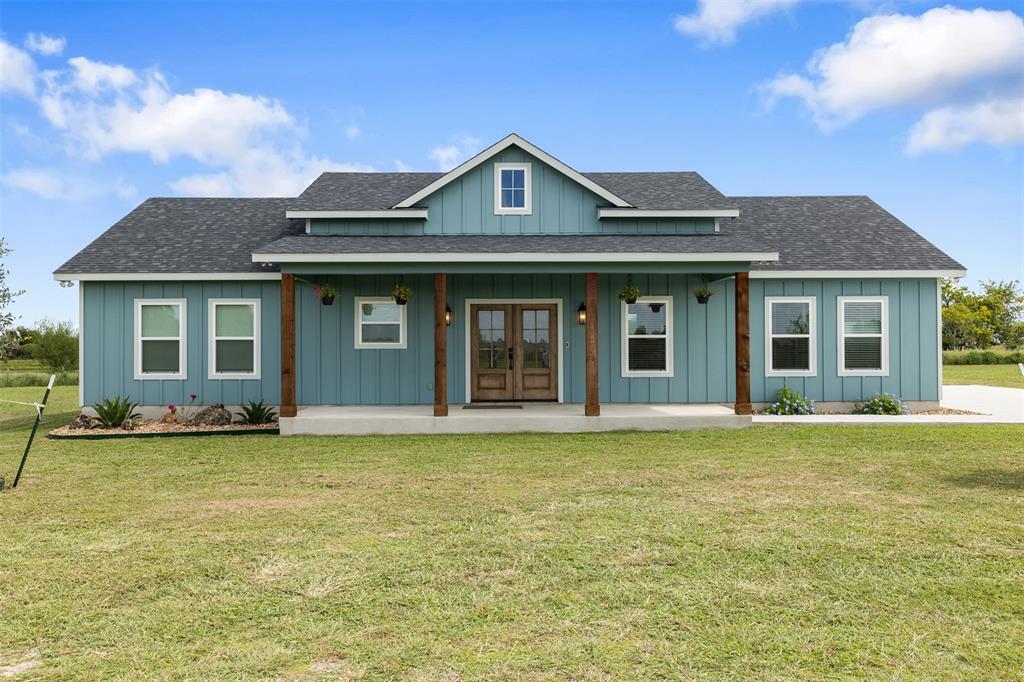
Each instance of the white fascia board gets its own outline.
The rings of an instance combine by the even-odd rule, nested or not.
[[[428,209],[387,209],[385,210],[292,210],[286,211],[286,218],[295,219],[428,219]]]
[[[737,218],[740,214],[739,209],[678,210],[670,209],[641,209],[619,208],[599,208],[599,218]]]
[[[966,276],[967,270],[837,270],[755,271],[750,271],[750,277],[756,279],[780,279],[801,278],[805,279],[826,278],[872,279],[889,278],[961,278]]]
[[[549,252],[535,253],[519,252],[497,253],[447,253],[441,252],[411,253],[318,253],[314,254],[274,253],[253,254],[253,262],[290,263],[309,263],[426,262],[642,262],[730,262],[753,261],[778,261],[778,252],[733,252],[681,253],[649,252],[615,253],[553,253]]]
[[[280,280],[281,276],[280,272],[256,273],[231,273],[211,272],[209,273],[58,273],[53,276],[56,281],[220,281],[229,280],[233,281],[258,280]]]
[[[631,207],[629,203],[539,148],[513,133],[469,159],[417,192],[395,205],[394,209],[409,208],[427,196],[453,181],[510,146],[515,145],[551,166],[584,187],[618,207]]]

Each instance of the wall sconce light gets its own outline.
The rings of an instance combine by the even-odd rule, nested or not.
[[[587,313],[585,303],[581,302],[577,310],[577,320],[579,325],[585,325],[587,320]]]
[[[452,312],[449,306],[446,305],[445,312],[445,322],[446,326],[450,326],[452,319]]]

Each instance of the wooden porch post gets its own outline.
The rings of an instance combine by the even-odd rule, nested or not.
[[[446,311],[447,307],[446,298],[446,273],[435,273],[434,278],[434,349],[435,353],[434,370],[434,417],[448,416],[447,381],[447,353],[446,342],[447,334]]]
[[[736,382],[735,413],[739,415],[748,415],[752,413],[750,398],[750,340],[749,317],[749,272],[744,272],[736,272],[735,295],[736,372]]]
[[[297,413],[296,399],[295,346],[296,339],[295,324],[295,288],[294,275],[289,273],[283,273],[281,277],[281,375],[280,398],[280,417],[295,417]]]
[[[598,352],[598,274],[591,271],[585,274],[585,302],[586,316],[585,339],[586,397],[585,416],[600,416],[599,393]]]

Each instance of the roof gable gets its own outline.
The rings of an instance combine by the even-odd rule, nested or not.
[[[395,204],[392,208],[400,209],[414,207],[417,203],[508,148],[514,145],[549,165],[595,194],[617,207],[631,207],[630,203],[564,163],[514,133],[506,137]]]

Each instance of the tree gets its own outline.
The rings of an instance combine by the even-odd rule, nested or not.
[[[12,290],[7,283],[7,277],[10,273],[4,265],[4,257],[12,251],[7,246],[4,239],[0,236],[0,359],[6,359],[11,351],[18,346],[18,337],[14,334],[13,325],[16,318],[7,308],[14,298],[24,293],[24,290]]]
[[[959,350],[963,349],[986,348],[994,344],[1001,344],[1013,349],[1024,344],[1024,323],[1020,320],[1024,309],[1024,296],[1017,281],[1004,282],[987,281],[982,283],[982,293],[975,293],[951,280],[943,280],[941,289],[942,311],[943,348]]]
[[[46,319],[38,323],[31,349],[32,358],[47,366],[52,372],[61,373],[77,369],[78,365],[78,339],[73,326],[70,322],[51,322]]]
[[[984,281],[982,285],[982,292],[979,296],[980,305],[986,308],[989,312],[991,329],[994,342],[1003,345],[1010,346],[1014,336],[1014,326],[1019,324],[1024,310],[1024,293],[1020,290],[1018,281]]]

